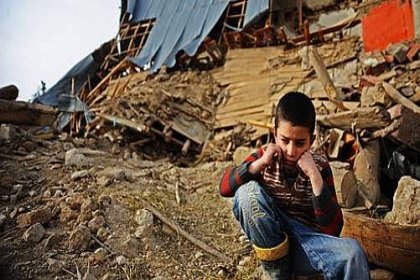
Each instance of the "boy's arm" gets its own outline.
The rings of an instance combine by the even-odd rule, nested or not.
[[[312,201],[315,214],[318,225],[322,232],[335,236],[339,236],[340,233],[343,226],[343,216],[340,208],[337,202],[337,199],[334,184],[332,172],[328,162],[326,162],[325,165],[321,171],[321,175],[323,182],[323,186],[320,194],[316,196],[316,195],[313,196]]]
[[[223,176],[220,183],[220,194],[225,197],[233,197],[237,189],[242,185],[248,182],[259,175],[252,174],[249,170],[250,165],[256,161],[261,157],[263,153],[263,149],[261,147],[257,152],[253,153],[246,158],[245,161],[238,166],[232,166],[228,167]]]

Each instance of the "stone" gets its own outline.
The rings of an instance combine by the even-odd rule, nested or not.
[[[9,218],[12,220],[15,218],[18,212],[18,208],[14,208],[12,212],[10,213]]]
[[[101,248],[96,249],[92,255],[89,258],[90,263],[95,264],[99,264],[103,262],[107,256],[108,254],[107,250],[101,247]]]
[[[103,216],[95,216],[94,218],[89,221],[88,226],[92,233],[96,233],[99,229],[100,228],[105,226],[106,222]]]
[[[391,54],[398,63],[403,63],[407,60],[407,56],[406,55],[408,51],[409,47],[404,44],[400,43],[401,44],[397,44],[391,45],[387,47],[387,51]]]
[[[41,224],[40,223],[36,223],[28,228],[24,233],[22,237],[26,242],[34,243],[38,243],[42,238],[45,232],[45,230]]]
[[[86,250],[88,248],[91,237],[91,234],[89,228],[83,225],[79,225],[75,230],[73,230],[70,236],[69,241],[69,249],[75,251],[81,252]]]
[[[149,225],[145,225],[141,226],[138,226],[135,231],[134,236],[139,239],[144,238],[150,237],[153,231],[153,227]]]
[[[88,158],[77,149],[74,148],[66,152],[65,157],[65,166],[71,167],[74,166],[78,168],[89,167],[91,164],[92,163],[90,159]]]
[[[60,222],[64,224],[66,224],[71,221],[75,221],[78,218],[79,212],[75,210],[73,210],[69,207],[65,205],[62,205],[60,209],[60,215],[59,213]]]
[[[378,268],[370,271],[370,274],[371,280],[395,280],[397,279],[395,273],[392,272],[388,270],[382,268]]]
[[[420,225],[420,181],[414,179],[408,176],[402,176],[398,183],[398,186],[393,198],[393,207],[391,212],[387,213],[384,219],[385,222],[393,223],[401,225]]]
[[[7,219],[6,215],[5,215],[2,213],[0,213],[0,227],[4,224]]]
[[[5,124],[1,124],[0,129],[0,140],[4,140],[8,141],[13,139],[17,134],[16,129],[13,127],[9,125]]]
[[[107,240],[108,236],[110,235],[109,230],[108,230],[104,227],[102,227],[97,230],[96,235],[99,240],[103,242]]]
[[[135,257],[138,255],[142,248],[141,243],[135,238],[129,236],[123,241],[122,246],[122,253],[126,256],[131,257]]]
[[[80,210],[81,207],[84,202],[84,199],[82,195],[74,195],[66,198],[65,202],[68,207],[73,210]]]
[[[125,257],[121,255],[117,257],[116,256],[116,261],[118,265],[123,265],[127,263],[128,261],[129,260]]]
[[[89,213],[91,214],[99,208],[99,207],[98,203],[94,200],[90,198],[88,198],[84,200],[81,206],[81,213]]]
[[[13,185],[12,189],[14,193],[18,194],[22,191],[23,187],[23,185],[21,184],[15,184],[17,185]]]
[[[71,174],[71,179],[74,181],[79,180],[83,178],[85,178],[89,176],[89,171],[87,170],[80,170],[82,171],[77,171]]]
[[[29,193],[29,196],[32,197],[36,196],[37,194],[37,192],[33,190],[32,189]]]
[[[44,224],[46,224],[50,222],[52,218],[52,213],[50,208],[44,207],[46,208],[42,208],[34,210],[30,212],[19,215],[17,219],[18,226],[21,228],[27,227],[33,225],[37,223]]]
[[[140,226],[152,226],[153,224],[153,214],[149,211],[145,209],[138,209],[135,214],[134,219],[135,222]]]

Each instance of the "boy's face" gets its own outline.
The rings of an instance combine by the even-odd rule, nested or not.
[[[284,120],[280,120],[277,129],[274,130],[275,140],[280,147],[282,151],[282,157],[283,163],[289,166],[295,166],[303,153],[309,150],[311,146],[314,139],[310,133],[309,128],[301,126],[293,126],[291,122]]]

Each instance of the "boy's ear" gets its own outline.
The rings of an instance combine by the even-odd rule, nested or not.
[[[277,134],[276,136],[277,128],[274,126],[273,125],[272,131],[275,141],[277,138]]]

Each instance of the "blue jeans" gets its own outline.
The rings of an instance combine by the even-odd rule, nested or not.
[[[283,239],[282,232],[286,232],[289,236],[290,246],[290,253],[293,265],[292,271],[298,275],[307,275],[315,273],[322,272],[325,279],[352,279],[359,280],[370,279],[368,263],[364,251],[356,240],[349,238],[340,238],[320,233],[298,221],[289,217],[275,204],[273,200],[256,181],[250,181],[239,188],[234,196],[233,207],[233,211],[236,218],[240,223],[245,233],[250,241],[257,246],[263,248],[269,248],[277,246]]]

